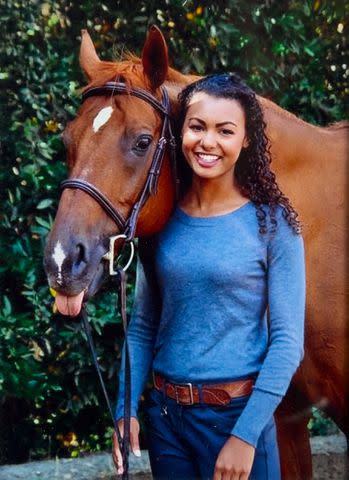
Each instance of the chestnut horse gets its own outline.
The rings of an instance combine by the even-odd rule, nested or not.
[[[277,413],[277,423],[283,479],[306,480],[312,477],[311,459],[307,427],[312,405],[320,406],[329,414],[348,437],[349,431],[349,419],[345,395],[345,354],[348,343],[348,334],[345,323],[345,212],[346,140],[349,126],[342,122],[327,128],[315,127],[301,120],[264,98],[259,98],[264,110],[274,167],[282,190],[287,194],[301,216],[306,247],[307,291],[305,357]],[[105,95],[89,97],[82,105],[75,119],[66,127],[63,137],[67,149],[70,177],[79,178],[95,185],[126,219],[144,184],[161,128],[162,117],[154,108],[143,100],[127,94]],[[108,238],[118,232],[114,223],[95,200],[81,190],[64,189],[54,225],[47,242],[45,256],[45,265],[50,286],[58,291],[58,307],[62,313],[78,314],[83,298],[93,295],[99,286],[106,269],[102,258],[107,249]],[[197,77],[183,75],[168,66],[167,46],[161,32],[153,26],[149,31],[140,59],[133,57],[121,62],[106,62],[99,59],[88,33],[83,30],[80,57],[80,62],[89,82],[88,87],[100,86],[111,80],[123,81],[130,88],[143,88],[157,98],[161,98],[159,89],[162,84],[169,94],[172,114],[176,118],[177,96],[180,89]],[[137,224],[137,236],[146,236],[159,231],[168,219],[174,205],[174,184],[171,174],[170,156],[166,152],[159,180],[157,194],[150,197],[142,209]]]

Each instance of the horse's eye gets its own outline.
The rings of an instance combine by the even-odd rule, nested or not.
[[[138,138],[134,147],[134,151],[138,153],[145,153],[151,144],[152,140],[152,137],[149,135],[143,135]]]

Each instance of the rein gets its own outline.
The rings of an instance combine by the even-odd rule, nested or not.
[[[170,122],[170,104],[167,91],[161,87],[161,102],[145,90],[138,88],[128,88],[125,83],[112,81],[98,87],[94,87],[85,91],[82,97],[82,102],[93,96],[112,96],[119,94],[132,95],[148,103],[163,116],[161,132],[143,188],[127,219],[117,210],[109,199],[97,187],[83,179],[71,178],[61,182],[61,189],[79,189],[91,196],[102,208],[118,227],[120,234],[110,238],[110,248],[103,258],[109,261],[109,274],[117,277],[119,292],[119,304],[125,335],[124,353],[125,365],[124,427],[124,436],[122,437],[113,413],[110,400],[104,383],[98,361],[85,306],[83,306],[79,316],[84,328],[90,348],[94,365],[96,369],[112,420],[122,454],[124,472],[121,478],[128,479],[128,461],[130,437],[131,382],[130,359],[127,338],[127,330],[128,324],[126,310],[126,270],[132,261],[134,250],[133,241],[140,212],[150,195],[157,193],[158,182],[164,155],[167,143],[170,147],[171,163],[175,169],[175,141]],[[114,248],[115,242],[120,239],[130,244],[131,252],[130,258],[125,267],[114,270]]]

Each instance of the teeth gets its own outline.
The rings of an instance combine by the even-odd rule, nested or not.
[[[204,161],[209,163],[212,162],[216,161],[219,157],[218,155],[212,155],[200,153],[196,154]]]

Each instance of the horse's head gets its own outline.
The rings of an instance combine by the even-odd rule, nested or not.
[[[107,198],[121,217],[127,220],[144,187],[161,132],[164,116],[154,105],[136,95],[129,93],[143,89],[157,99],[161,108],[161,93],[159,89],[167,76],[168,66],[167,47],[162,34],[155,26],[149,31],[142,53],[141,60],[134,58],[121,62],[106,62],[99,59],[88,33],[83,30],[80,54],[80,64],[89,81],[86,97],[75,119],[69,123],[63,134],[70,177],[92,185]],[[117,225],[96,200],[81,188],[75,189],[71,185],[63,191],[54,225],[47,242],[44,262],[50,286],[57,290],[60,298],[58,305],[67,304],[67,308],[59,309],[64,313],[78,313],[83,296],[93,295],[100,285],[106,265],[102,258],[108,249],[109,237],[121,232],[122,225]],[[148,235],[161,229],[169,217],[173,204],[174,192],[169,159],[166,151],[159,179],[157,193],[149,198],[141,209],[137,224],[137,235]],[[111,81],[116,85],[125,86],[126,92],[112,91],[113,87],[101,91],[97,89]]]

